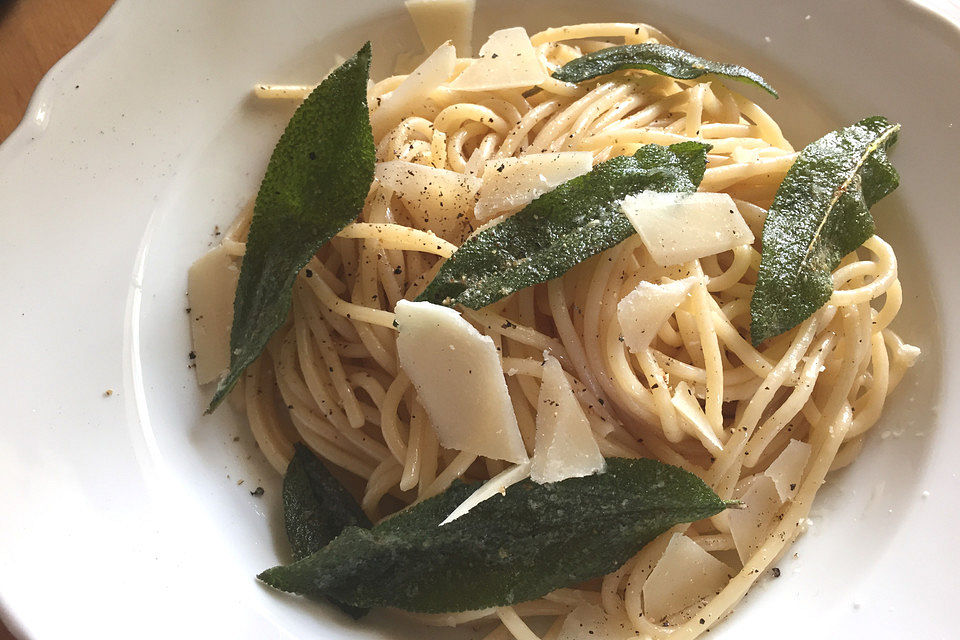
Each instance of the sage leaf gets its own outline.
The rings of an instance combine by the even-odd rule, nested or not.
[[[282,491],[285,529],[295,559],[299,560],[323,548],[348,526],[370,528],[372,524],[353,497],[330,473],[326,467],[307,447],[299,443],[295,445],[295,454],[288,466],[284,478]]]
[[[417,612],[452,612],[508,605],[541,597],[551,591],[610,573],[618,568],[647,543],[677,523],[699,520],[719,513],[728,506],[695,475],[655,460],[608,459],[605,473],[540,485],[527,479],[474,507],[469,513],[441,527],[439,523],[475,489],[459,482],[442,494],[410,508],[368,530],[350,527],[325,548],[298,562],[264,571],[258,578],[276,588],[294,593],[328,595],[356,606],[390,606]]]
[[[761,76],[741,66],[707,60],[682,49],[658,43],[644,43],[605,48],[572,60],[553,73],[553,77],[564,82],[577,83],[625,69],[641,69],[678,79],[695,79],[706,74],[713,74],[756,85],[777,98],[777,93]]]
[[[287,536],[295,560],[300,560],[323,548],[341,533],[348,526],[370,528],[372,524],[353,497],[330,473],[322,462],[304,445],[296,443],[294,456],[288,466],[284,477],[282,493],[284,523]],[[356,619],[366,614],[367,609],[354,607],[331,598],[331,602]]]
[[[763,227],[761,262],[756,286],[751,299],[751,338],[754,345],[788,330],[802,322],[829,300],[833,290],[831,274],[843,257],[857,248],[874,234],[875,226],[868,208],[899,186],[899,175],[887,159],[887,150],[896,142],[900,126],[880,116],[874,116],[828,134],[804,148],[780,185]]]
[[[493,226],[473,234],[444,264],[417,300],[450,305],[457,304],[476,309],[486,306],[521,289],[558,277],[580,262],[621,242],[635,233],[632,223],[620,212],[619,202],[628,195],[645,190],[687,192],[696,190],[703,177],[709,145],[690,141],[665,147],[654,144],[644,145],[632,156],[618,156],[596,166],[588,173],[563,183],[554,190],[540,196],[516,214]]]
[[[219,384],[207,412],[212,412],[233,388],[245,368],[262,352],[271,336],[286,320],[291,302],[293,284],[298,273],[317,250],[359,214],[373,179],[375,155],[366,96],[371,50],[369,42],[360,51],[331,73],[303,102],[292,117],[273,152],[258,193],[234,302],[234,316],[230,339],[231,354],[229,371]]]

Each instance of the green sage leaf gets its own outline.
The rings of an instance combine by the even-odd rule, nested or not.
[[[295,454],[288,466],[284,477],[282,490],[285,528],[294,558],[299,560],[317,551],[328,544],[348,526],[371,528],[372,524],[353,497],[330,473],[324,464],[305,446],[299,443],[295,445]]]
[[[761,76],[741,66],[708,60],[681,49],[667,45],[654,43],[645,43],[605,48],[575,59],[564,65],[552,74],[554,78],[566,82],[577,83],[625,69],[641,69],[678,79],[695,79],[706,74],[713,74],[756,85],[776,97],[777,93]]]
[[[371,48],[368,42],[361,50],[335,70],[311,93],[294,114],[274,150],[258,193],[234,303],[234,315],[230,341],[231,356],[229,372],[220,382],[207,412],[211,412],[221,403],[250,363],[258,357],[273,334],[286,320],[291,302],[293,284],[298,273],[317,250],[359,214],[373,179],[375,154],[366,97]]]
[[[300,560],[323,548],[349,526],[370,528],[372,524],[353,497],[330,473],[324,464],[304,445],[296,443],[294,456],[288,466],[284,477],[282,493],[285,530],[295,560]],[[367,609],[354,607],[331,598],[331,602],[356,619],[365,615]]]
[[[720,513],[727,505],[697,477],[681,469],[652,460],[609,459],[606,473],[541,485],[528,480],[511,486],[504,494],[485,501],[460,518],[442,527],[438,524],[475,489],[459,482],[442,494],[406,510],[368,530],[350,527],[325,548],[294,564],[265,571],[258,577],[275,588],[296,593],[327,595],[356,606],[391,606],[417,612],[450,612],[509,605],[538,598],[554,590],[610,573],[618,568],[647,543],[677,523],[699,520]]]
[[[877,115],[830,133],[804,148],[780,185],[765,222],[762,235],[762,258],[757,282],[751,301],[751,337],[754,345],[788,330],[802,322],[828,301],[833,291],[832,273],[843,257],[860,246],[874,233],[875,226],[868,208],[899,186],[899,175],[887,158],[887,150],[896,142],[900,126]]]
[[[684,142],[666,147],[654,144],[644,145],[632,156],[615,157],[594,167],[589,173],[566,182],[536,199],[519,212],[496,225],[475,233],[447,260],[417,300],[480,309],[523,288],[558,277],[580,262],[621,242],[635,233],[631,223],[619,210],[619,202],[628,195],[647,190],[684,192],[696,190],[704,174],[708,145],[695,142]]]

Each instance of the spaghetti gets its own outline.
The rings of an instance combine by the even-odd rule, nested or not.
[[[540,639],[526,623],[535,616],[555,617],[543,640],[559,637],[565,617],[580,605],[600,606],[605,615],[641,638],[692,639],[726,616],[768,566],[796,539],[826,474],[852,462],[890,394],[919,353],[889,329],[903,300],[895,253],[883,239],[874,235],[833,273],[835,291],[828,303],[798,327],[755,348],[748,339],[751,296],[760,262],[759,240],[766,211],[797,154],[768,113],[718,80],[686,81],[639,71],[574,86],[550,78],[537,87],[464,93],[444,86],[418,97],[415,109],[376,140],[378,161],[401,160],[481,178],[487,160],[558,151],[590,151],[595,164],[646,145],[698,140],[712,145],[700,190],[731,194],[758,241],[666,269],[653,262],[636,236],[586,261],[555,280],[520,291],[482,310],[463,310],[464,318],[495,341],[524,443],[532,451],[544,351],[557,358],[568,375],[604,456],[651,457],[696,473],[724,500],[739,496],[795,439],[809,444],[811,454],[794,496],[781,507],[775,524],[718,594],[663,620],[648,617],[642,589],[672,535],[682,531],[708,553],[721,554],[736,548],[727,513],[667,532],[615,572],[595,582],[512,607],[459,614],[413,616],[428,624],[460,624],[489,618],[499,625],[487,638]],[[467,215],[445,239],[428,231],[395,193],[375,180],[360,217],[317,253],[296,280],[290,319],[248,371],[235,395],[267,460],[282,473],[297,441],[364,482],[362,507],[374,521],[386,515],[386,504],[409,504],[440,493],[457,477],[483,481],[503,471],[506,463],[442,448],[413,386],[399,366],[392,310],[399,300],[415,298],[478,222]],[[616,304],[642,280],[680,279],[698,276],[693,293],[661,327],[648,350],[633,355],[622,342]],[[608,23],[565,26],[538,33],[529,38],[542,62],[551,70],[584,54],[620,43],[669,42],[665,35],[648,25]],[[242,256],[252,213],[247,210],[224,236],[223,247],[233,256]],[[311,87],[257,86],[260,97],[303,98]],[[368,98],[373,108],[405,79],[395,75],[371,86]],[[680,387],[695,399],[682,407],[710,432],[694,429],[673,400]]]

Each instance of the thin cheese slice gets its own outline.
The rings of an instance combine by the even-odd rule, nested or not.
[[[592,154],[588,152],[558,152],[553,153],[530,154],[519,157],[495,159],[486,162],[483,173],[483,181],[475,211],[476,219],[483,221],[501,213],[514,212],[541,195],[556,188],[560,184],[590,171],[592,167]]]
[[[744,564],[758,550],[774,523],[775,518],[781,507],[781,501],[774,482],[768,475],[754,475],[742,482],[735,494],[744,504],[743,509],[731,509],[727,511],[730,530],[740,559]]]
[[[441,522],[440,527],[465,515],[476,506],[486,500],[496,495],[504,495],[507,488],[528,477],[530,473],[531,463],[528,461],[507,469],[498,474],[486,482],[458,506]]]
[[[754,243],[754,236],[729,195],[718,193],[665,193],[645,191],[623,199],[621,208],[639,234],[642,241],[657,264],[664,266],[680,264],[699,258],[717,254],[742,245]]]
[[[377,141],[406,117],[411,114],[415,107],[421,105],[429,93],[448,80],[454,72],[456,61],[456,52],[453,45],[445,43],[438,48],[390,93],[383,97],[370,117],[374,137]]]
[[[676,386],[671,401],[681,418],[681,425],[685,432],[699,440],[712,455],[716,455],[722,452],[723,445],[710,424],[698,400],[694,395],[693,390],[685,381],[680,381]]]
[[[460,57],[469,57],[472,53],[471,45],[475,7],[475,0],[406,0],[405,5],[414,23],[426,51],[433,51],[449,39],[451,39]]]
[[[645,582],[642,589],[644,614],[650,620],[656,622],[709,599],[720,591],[735,572],[728,566],[703,549],[687,536],[677,533],[672,536],[664,553]]]
[[[493,32],[480,50],[480,58],[475,61],[450,83],[450,88],[463,91],[485,91],[532,86],[540,84],[548,78],[548,74],[531,43],[525,30],[521,26]]]
[[[425,61],[428,56],[426,52],[401,52],[397,54],[393,70],[393,75],[407,75],[414,69]]]
[[[233,306],[239,273],[238,263],[221,245],[205,254],[190,267],[188,274],[188,299],[190,307],[191,331],[195,367],[199,385],[216,380],[229,368],[230,358],[229,343],[233,317]]]
[[[408,211],[418,218],[419,227],[428,229],[446,240],[459,244],[466,226],[466,216],[472,212],[481,180],[470,175],[399,160],[377,163],[374,177],[384,186],[394,191],[407,207]]]
[[[539,483],[557,482],[567,478],[587,476],[605,469],[605,461],[593,436],[589,422],[574,394],[571,386],[558,360],[549,354],[545,354],[536,421],[536,433],[535,446],[530,475],[533,481]]]
[[[566,616],[556,640],[625,640],[638,638],[632,624],[622,615],[611,615],[602,610],[599,606],[591,604],[585,604],[579,606]]]
[[[489,458],[521,463],[528,460],[504,377],[498,353],[492,338],[481,334],[455,310],[426,302],[402,301],[395,308],[399,331],[397,346],[400,365],[412,381],[436,431],[440,444],[447,448],[470,452]]]
[[[764,473],[774,481],[781,502],[785,502],[794,498],[798,490],[804,469],[811,453],[812,448],[809,444],[793,439],[778,457],[769,466]]]
[[[734,202],[744,219],[750,229],[755,236],[762,234],[762,230],[767,214],[766,210],[752,203],[737,199]]]
[[[617,316],[625,344],[634,353],[640,353],[648,347],[661,327],[687,297],[691,290],[700,280],[695,275],[679,280],[657,285],[647,281],[641,281],[636,288],[619,301],[617,308]]]

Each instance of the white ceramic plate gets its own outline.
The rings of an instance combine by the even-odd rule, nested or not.
[[[254,192],[290,108],[249,99],[249,88],[258,81],[309,82],[368,38],[375,42],[375,75],[387,72],[394,53],[414,46],[416,34],[399,1],[120,0],[100,28],[53,70],[41,85],[20,128],[0,149],[0,388],[5,392],[0,417],[0,600],[6,622],[28,637],[399,638],[424,637],[384,613],[355,624],[328,607],[279,595],[258,585],[252,576],[276,562],[283,544],[278,524],[278,480],[257,451],[242,421],[225,408],[209,419],[200,416],[210,390],[197,390],[188,359],[185,271]],[[898,328],[924,351],[852,469],[833,475],[815,506],[812,529],[781,562],[782,577],[757,588],[711,638],[955,638],[960,487],[954,460],[960,447],[960,376],[946,374],[946,363],[960,361],[958,258],[960,179],[960,31],[943,18],[910,2],[893,0],[680,2],[672,0],[557,1],[482,0],[476,33],[518,23],[534,29],[573,21],[642,20],[656,24],[702,55],[744,63],[781,89],[781,101],[759,97],[798,145],[868,114],[882,113],[904,125],[893,159],[903,176],[902,188],[874,209],[881,231],[897,248],[907,297]],[[261,499],[249,495],[259,485],[267,491]]]

